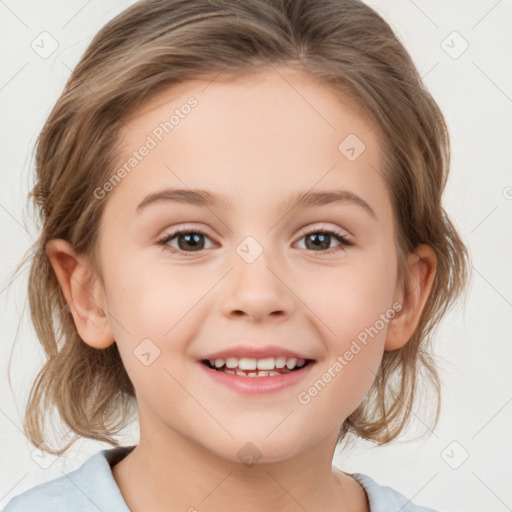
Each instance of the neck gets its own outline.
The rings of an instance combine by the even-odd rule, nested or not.
[[[242,507],[246,512],[259,512],[263,510],[297,511],[301,508],[309,512],[332,510],[365,512],[369,510],[364,490],[349,476],[331,467],[338,430],[333,430],[326,439],[295,456],[283,461],[249,465],[224,459],[180,435],[167,429],[164,433],[146,431],[141,423],[141,438],[134,450],[113,468],[113,475],[131,512],[141,512],[145,510],[173,512],[186,510],[192,512],[206,509],[212,512],[238,510]]]

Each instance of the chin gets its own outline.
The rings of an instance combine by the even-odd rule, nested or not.
[[[298,454],[301,450],[299,440],[292,439],[285,434],[278,435],[273,433],[270,437],[266,437],[269,432],[261,432],[255,433],[247,432],[246,435],[238,436],[221,446],[216,446],[212,451],[218,456],[230,461],[250,467],[261,464],[277,463],[289,459]]]

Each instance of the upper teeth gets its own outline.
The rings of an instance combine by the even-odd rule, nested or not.
[[[214,360],[210,359],[209,361],[211,365],[220,368],[225,365],[228,368],[232,369],[237,367],[241,370],[271,370],[284,368],[285,366],[290,370],[296,367],[303,367],[306,361],[303,359],[280,357],[273,357],[261,359],[228,357],[229,358],[223,359],[219,358]]]

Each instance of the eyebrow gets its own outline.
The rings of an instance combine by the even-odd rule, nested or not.
[[[138,213],[153,204],[160,203],[174,202],[195,205],[203,207],[228,207],[230,203],[227,197],[222,195],[218,196],[208,191],[199,189],[177,189],[167,188],[152,193],[146,196],[136,208],[136,212]],[[341,190],[329,191],[303,192],[293,193],[284,204],[290,208],[307,208],[339,203],[353,204],[363,208],[374,220],[378,220],[375,212],[367,202],[352,192]]]

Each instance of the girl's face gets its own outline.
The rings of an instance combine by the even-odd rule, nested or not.
[[[373,125],[331,91],[306,75],[283,68],[224,82],[195,81],[183,83],[158,95],[128,119],[120,135],[122,148],[115,177],[95,192],[106,202],[100,230],[99,255],[112,334],[137,394],[142,441],[165,447],[165,440],[175,435],[229,460],[281,461],[330,438],[368,392],[384,352],[389,322],[397,312],[395,233],[391,204],[382,176],[381,149]],[[269,376],[239,376],[208,368],[203,360],[248,357],[272,368],[283,356],[293,369],[293,357],[312,361],[299,371]]]

